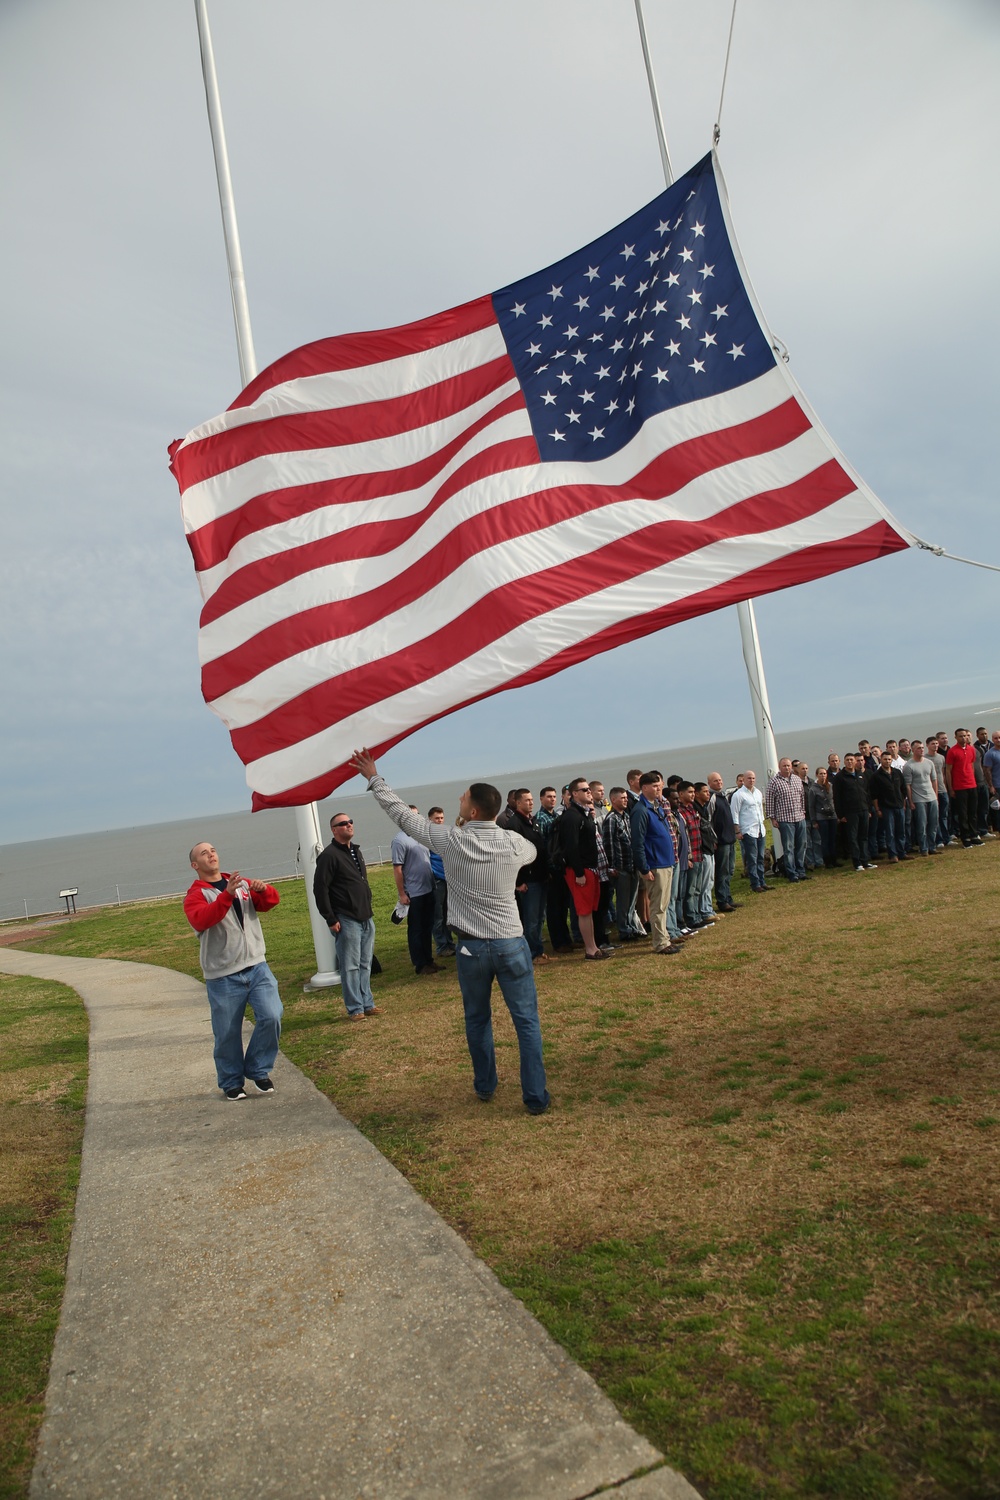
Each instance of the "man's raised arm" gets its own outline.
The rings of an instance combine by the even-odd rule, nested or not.
[[[447,825],[431,823],[428,819],[410,809],[392,790],[378,772],[374,760],[366,749],[354,752],[352,762],[368,783],[368,788],[383,809],[402,831],[426,847],[442,852],[447,842],[449,830]]]

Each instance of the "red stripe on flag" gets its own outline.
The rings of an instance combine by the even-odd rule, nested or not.
[[[422,352],[476,332],[496,323],[491,296],[486,295],[463,305],[409,324],[384,330],[335,336],[305,345],[271,364],[250,383],[228,409],[235,410],[250,405],[272,387],[290,381],[368,365]]]
[[[414,463],[394,470],[352,475],[279,489],[256,496],[235,510],[208,523],[187,536],[198,572],[223,563],[237,542],[258,531],[330,505],[352,503],[409,492],[429,483],[473,437],[504,417],[525,408],[523,394],[518,389],[476,420],[445,446]],[[534,438],[524,438],[496,444],[481,457],[484,461],[483,475],[501,472],[504,465],[494,468],[487,455],[509,453],[512,468],[540,460]]]
[[[615,502],[630,499],[656,500],[676,492],[704,472],[779,448],[806,432],[810,424],[796,401],[790,399],[774,411],[725,430],[690,439],[659,455],[632,480],[622,484],[565,486],[508,501],[456,527],[443,542],[391,582],[356,599],[326,606],[335,615],[360,603],[362,612],[376,618],[425,592],[479,551]],[[309,571],[348,560],[385,555],[405,544],[448,499],[476,476],[459,470],[435,493],[419,513],[389,521],[362,524],[248,564],[225,581],[203,608],[201,624],[205,625],[247,601]],[[350,631],[334,628],[329,638]],[[261,667],[247,668],[245,676]],[[500,465],[486,472],[500,472]]]
[[[175,454],[174,472],[183,491],[256,459],[389,439],[441,421],[460,412],[516,379],[508,354],[417,391],[336,408],[266,418],[195,441]]]
[[[659,610],[623,621],[575,644],[526,673],[501,686],[473,696],[395,736],[369,747],[376,759],[417,730],[486,697],[544,679],[599,654],[692,617],[828,575],[900,551],[909,545],[887,522],[882,521],[846,539],[819,544],[791,554],[713,588],[671,603]],[[358,774],[349,763],[343,763],[323,775],[273,796],[253,792],[252,810],[302,805],[323,799]]]
[[[209,702],[287,657],[357,631],[426,594],[474,555],[621,500],[661,500],[710,470],[780,448],[809,429],[809,421],[793,398],[774,411],[726,430],[690,439],[659,455],[626,485],[566,485],[513,499],[458,524],[427,553],[384,584],[363,594],[296,612],[205,665],[202,692]],[[202,626],[222,616],[228,610],[314,568],[360,557],[386,555],[413,535],[463,481],[459,471],[420,513],[394,521],[365,525],[246,566],[223,584],[203,609]],[[777,489],[774,493],[796,504],[787,489]],[[689,524],[675,520],[667,523],[674,531]],[[774,518],[766,529],[784,522]]]
[[[821,511],[855,489],[855,483],[833,459],[793,485],[755,496],[699,523],[674,520],[658,522],[601,550],[599,569],[587,554],[507,583],[486,595],[430,636],[316,685],[251,724],[231,732],[234,747],[245,763],[287,748],[326,725],[359,712],[461,662],[530,620],[631,579],[720,540],[769,532]],[[288,644],[305,642],[306,636],[300,615],[278,627]],[[209,702],[216,697],[211,663],[204,669],[203,690]],[[238,651],[229,665],[231,670],[241,659]]]

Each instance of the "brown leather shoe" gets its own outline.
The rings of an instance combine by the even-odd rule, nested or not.
[[[364,1016],[379,1015],[384,1013],[382,1007],[374,1006],[364,1011]]]

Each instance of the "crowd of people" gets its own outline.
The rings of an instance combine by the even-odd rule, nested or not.
[[[587,961],[606,959],[620,945],[650,937],[654,953],[676,956],[696,933],[737,909],[732,890],[738,852],[751,895],[766,893],[775,877],[794,883],[810,879],[814,871],[850,865],[856,873],[936,855],[948,845],[976,848],[1000,834],[1000,731],[975,730],[939,731],[922,739],[888,739],[884,746],[861,739],[857,751],[829,752],[827,765],[813,771],[804,760],[785,757],[762,788],[753,770],[742,771],[728,789],[719,772],[709,772],[704,781],[633,768],[616,787],[582,776],[560,788],[542,787],[537,800],[529,787],[511,788],[497,825],[517,832],[535,847],[537,857],[519,872],[515,897],[533,963],[582,948]],[[430,941],[439,959],[455,953],[447,918],[447,884],[440,869],[424,875],[427,906],[421,925],[423,948],[410,947],[418,973],[437,972]],[[402,873],[394,844],[393,860],[399,885]],[[444,822],[441,808],[429,815]]]
[[[882,747],[865,739],[842,756],[833,750],[813,777],[805,760],[783,757],[762,791],[752,768],[740,773],[731,789],[715,770],[702,781],[633,767],[619,786],[579,776],[561,788],[541,787],[537,808],[531,788],[512,788],[505,799],[491,784],[471,783],[453,825],[437,805],[425,817],[391,792],[367,751],[356,752],[353,762],[398,828],[391,853],[400,916],[406,918],[410,962],[421,977],[441,972],[440,959],[456,958],[477,1097],[489,1101],[497,1085],[489,999],[497,980],[518,1032],[524,1107],[537,1114],[549,1108],[533,969],[556,956],[581,948],[586,961],[605,961],[621,946],[649,938],[653,954],[676,956],[693,936],[739,908],[732,891],[738,847],[751,894],[765,894],[778,877],[796,884],[847,862],[859,873],[937,854],[952,844],[971,850],[1000,835],[1000,733],[979,729],[889,741]],[[199,936],[216,1043],[217,1079],[226,1099],[245,1098],[244,1081],[267,1094],[280,1031],[281,1004],[265,956],[258,915],[278,903],[274,887],[221,871],[215,848],[204,842],[190,851],[196,877],[184,909]],[[335,938],[345,1008],[351,1021],[378,1014],[371,987],[375,930],[371,887],[351,816],[337,812],[331,820],[332,841],[318,859],[314,884],[316,905]],[[239,1030],[248,1002],[258,1021],[245,1054]]]

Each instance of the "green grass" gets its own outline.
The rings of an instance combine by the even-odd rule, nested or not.
[[[62,1296],[79,1167],[87,1073],[87,1022],[84,1007],[74,992],[51,982],[0,975],[0,1055],[3,1059],[4,1105],[0,1120],[0,1380],[0,1497],[24,1496],[27,1492]]]
[[[503,1011],[495,1020],[502,1087],[487,1109],[473,1100],[455,975],[416,978],[406,958],[405,933],[387,922],[395,894],[387,871],[375,871],[379,1020],[348,1026],[339,993],[302,995],[313,961],[301,883],[284,884],[282,906],[265,918],[269,955],[287,1005],[283,1047],[495,1269],[648,1438],[709,1498],[868,1496],[891,1500],[1000,1497],[996,1200],[1000,1023],[1000,849],[983,850],[974,866],[951,854],[861,883],[833,874],[751,904],[666,962],[637,946],[599,967],[564,959],[537,975],[554,1111],[534,1121],[519,1108],[515,1038]],[[78,920],[32,947],[163,963],[197,974],[197,947],[176,902]],[[939,920],[914,919],[927,905]]]

